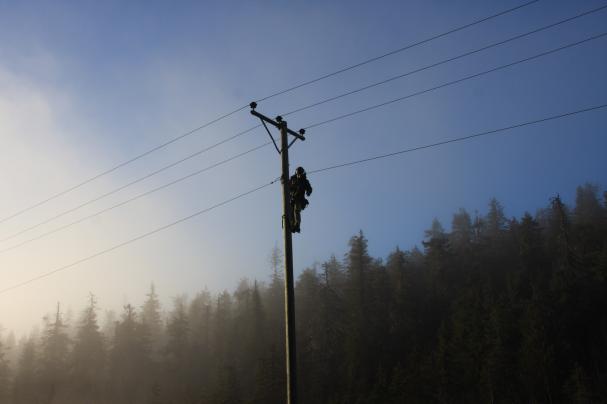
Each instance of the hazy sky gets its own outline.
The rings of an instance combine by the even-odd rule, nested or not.
[[[134,2],[0,1],[0,181],[4,193],[0,201],[0,217],[5,217],[249,102],[291,86],[523,3],[519,1],[364,1]],[[362,228],[369,240],[371,254],[384,257],[397,245],[407,249],[419,244],[435,216],[448,228],[451,216],[460,207],[484,213],[489,199],[496,196],[510,217],[544,206],[558,192],[571,204],[576,186],[588,181],[607,187],[607,114],[605,109],[491,136],[310,176],[314,191],[303,217],[303,232],[295,237],[295,270],[346,252],[348,239]],[[172,296],[195,293],[206,286],[211,290],[233,289],[241,277],[268,280],[268,253],[282,239],[280,186],[275,185],[132,244],[0,296],[0,325],[24,333],[58,302],[77,311],[84,306],[89,292],[96,293],[101,307],[118,309],[127,301],[139,306],[153,280],[167,308]],[[607,103],[607,37],[602,38],[564,51],[307,131],[309,139],[290,148],[292,167],[302,165],[308,170]],[[273,148],[268,147],[40,240],[0,254],[0,289],[78,260],[270,181],[280,173],[280,159]],[[541,1],[512,13],[259,104],[258,111],[271,116],[505,39],[603,5],[600,1]],[[563,25],[288,117],[289,125],[295,129],[486,70],[607,31],[607,9]],[[246,110],[22,215],[0,224],[1,240],[258,123]],[[267,134],[259,129],[153,177],[0,244],[1,250],[268,141]]]

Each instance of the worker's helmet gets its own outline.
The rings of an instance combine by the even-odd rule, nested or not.
[[[301,167],[297,167],[296,172],[296,174],[300,175],[304,175],[306,174],[304,168],[300,166]]]

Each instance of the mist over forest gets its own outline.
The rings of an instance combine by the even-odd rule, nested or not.
[[[497,199],[491,200],[486,214],[471,214],[462,208],[453,214],[449,232],[436,219],[423,236],[422,248],[396,249],[385,259],[370,256],[363,230],[350,239],[346,253],[305,269],[296,280],[296,308],[300,403],[607,403],[607,194],[593,184],[578,186],[574,206],[567,206],[557,195],[535,213],[509,219]],[[162,307],[158,290],[153,285],[141,301],[125,305],[121,313],[105,311],[93,293],[71,321],[61,305],[48,308],[50,314],[28,336],[18,340],[9,329],[0,333],[0,403],[109,403],[276,404],[285,402],[284,297],[282,258],[279,248],[270,252],[269,279],[242,280],[234,291],[201,291],[193,297],[175,296],[172,307]]]

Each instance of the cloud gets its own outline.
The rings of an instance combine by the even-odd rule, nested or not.
[[[75,98],[56,89],[41,86],[29,77],[0,66],[0,132],[3,144],[0,154],[0,183],[3,187],[3,197],[0,201],[0,218],[4,218],[30,205],[71,186],[99,172],[104,159],[100,157],[100,162],[83,160],[81,147],[72,142],[79,135],[69,129],[79,127]],[[99,294],[101,306],[110,307],[118,305],[125,293],[131,296],[142,296],[150,281],[160,274],[167,261],[145,253],[152,244],[157,252],[162,251],[160,243],[169,251],[182,240],[178,232],[173,232],[167,240],[152,240],[134,249],[126,249],[81,265],[73,269],[0,296],[0,317],[6,328],[24,332],[39,321],[41,315],[59,300],[67,306],[81,308],[89,291]],[[169,221],[176,216],[165,199],[159,197],[142,199],[126,209],[119,209],[111,213],[8,252],[0,253],[0,288],[7,287],[102,250]],[[126,182],[120,175],[101,179],[91,184],[0,224],[0,238],[4,238]],[[124,191],[98,204],[94,204],[16,238],[0,243],[2,249],[127,198],[140,190]]]

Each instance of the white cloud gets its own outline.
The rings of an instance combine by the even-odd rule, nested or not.
[[[0,152],[0,183],[4,187],[0,201],[0,218],[4,218],[30,205],[71,186],[100,171],[100,162],[82,160],[81,153],[70,141],[78,136],[65,128],[78,126],[75,108],[68,95],[54,89],[44,89],[26,77],[0,67],[0,131],[3,146]],[[119,306],[123,294],[142,297],[151,280],[161,275],[161,265],[167,261],[145,253],[145,246],[154,245],[157,252],[169,251],[182,240],[174,230],[169,239],[153,240],[141,247],[130,250],[126,249],[80,265],[72,269],[0,296],[0,318],[4,327],[21,332],[27,331],[40,320],[40,316],[60,300],[65,306],[82,307],[89,291],[99,295],[102,306],[109,307]],[[127,209],[120,209],[56,234],[8,252],[0,253],[0,290],[67,264],[145,232],[176,217],[167,203],[159,197],[141,199]],[[0,240],[86,200],[123,184],[125,179],[102,178],[91,184],[0,224]],[[16,238],[0,243],[2,249],[122,200],[141,190],[129,190],[99,204],[94,204]]]

